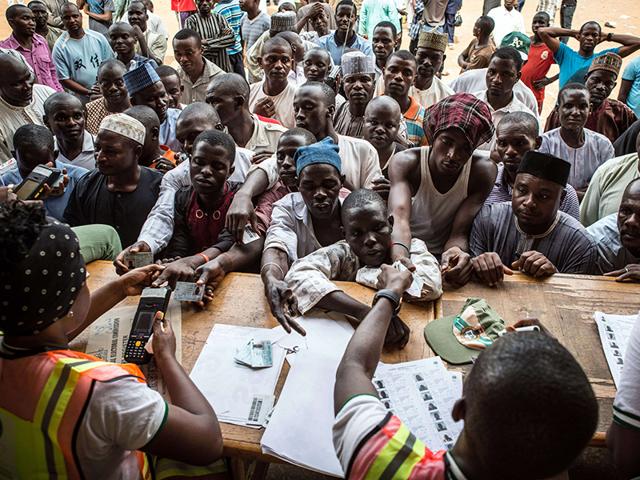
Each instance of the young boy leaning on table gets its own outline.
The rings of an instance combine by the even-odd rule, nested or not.
[[[354,299],[342,291],[331,280],[355,281],[377,289],[381,264],[392,264],[390,258],[392,241],[391,236],[393,218],[389,217],[386,203],[379,194],[371,190],[362,189],[353,192],[343,201],[341,212],[343,230],[345,239],[316,251],[296,261],[291,267],[285,279],[296,300],[298,311],[303,314],[316,307],[344,313],[360,321],[370,311],[370,307]],[[403,295],[409,301],[426,301],[438,298],[442,293],[442,284],[439,265],[434,256],[429,253],[424,242],[413,238],[410,246],[404,246],[409,251],[414,280],[411,289]],[[409,339],[409,328],[395,315],[384,344],[403,347]],[[401,269],[408,269],[403,263],[396,262]]]
[[[465,380],[462,397],[453,405],[452,418],[457,421],[464,420],[464,428],[451,450],[433,452],[412,434],[404,423],[386,408],[378,396],[371,380],[378,364],[387,329],[399,305],[399,299],[412,282],[411,274],[383,264],[380,280],[381,290],[376,294],[373,307],[356,330],[337,369],[334,396],[336,417],[333,429],[334,445],[346,477],[352,480],[390,478],[431,480],[496,479],[538,480],[567,478],[567,470],[592,437],[597,425],[598,404],[586,375],[571,354],[556,340],[543,331],[509,333],[500,338],[480,354]]]
[[[128,296],[139,295],[162,266],[152,265],[134,270],[90,293],[85,282],[86,273],[77,238],[70,228],[46,216],[41,202],[21,202],[3,199],[0,205],[0,293],[0,331],[4,333],[0,347],[0,470],[8,478],[150,478],[150,469],[154,469],[158,478],[172,478],[180,470],[183,478],[206,471],[213,478],[225,478],[226,468],[221,459],[223,445],[220,427],[214,411],[175,358],[176,341],[170,323],[157,315],[154,321],[153,344],[155,362],[166,383],[171,399],[171,404],[147,386],[143,373],[134,365],[109,363],[69,348],[69,343],[101,315]],[[189,467],[179,462],[209,467]]]

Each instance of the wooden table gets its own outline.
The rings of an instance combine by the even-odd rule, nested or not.
[[[536,281],[520,273],[510,277],[506,276],[503,284],[495,288],[477,284],[470,284],[459,290],[446,292],[436,306],[436,318],[459,313],[463,304],[468,297],[482,297],[510,324],[524,318],[538,318],[562,344],[573,354],[587,374],[599,403],[599,419],[598,432],[591,444],[604,447],[604,434],[612,420],[612,405],[616,390],[601,344],[593,314],[596,311],[619,314],[635,314],[640,310],[640,285],[631,283],[619,283],[608,277],[579,275],[557,274],[543,281]]]
[[[457,314],[467,297],[483,297],[509,324],[527,316],[538,318],[576,357],[587,373],[600,404],[600,430],[605,432],[611,420],[611,409],[615,388],[600,343],[595,323],[592,316],[594,311],[599,310],[609,313],[631,314],[640,311],[639,285],[616,283],[605,277],[557,275],[543,282],[535,281],[516,273],[497,288],[491,288],[473,283],[459,290],[445,293],[441,300],[419,305],[403,304],[401,316],[412,330],[409,343],[403,350],[383,353],[383,362],[395,363],[425,358],[435,355],[424,340],[423,329],[428,322],[443,315]],[[269,328],[279,325],[270,313],[260,277],[252,274],[234,273],[226,277],[217,291],[214,299],[203,311],[184,305],[182,311],[182,364],[188,372],[192,369],[215,322],[236,325]],[[261,454],[260,442],[263,431],[222,423],[222,431],[226,455],[275,462],[280,460]],[[91,275],[87,282],[92,291],[117,276],[110,262],[94,262],[87,267]],[[365,303],[371,303],[374,291],[358,284],[338,282],[346,293]],[[276,389],[276,396],[280,394],[288,369],[286,362]],[[128,298],[123,304],[137,305],[138,298]],[[595,444],[602,444],[603,435],[599,434]],[[465,372],[471,367],[451,367]]]

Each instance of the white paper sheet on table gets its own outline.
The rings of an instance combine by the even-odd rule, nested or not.
[[[124,351],[127,343],[137,306],[125,306],[110,310],[93,322],[88,330],[88,338],[85,352],[109,362],[124,363]],[[179,302],[171,300],[168,307],[166,317],[171,323],[176,339],[176,358],[181,364],[182,356],[182,327],[181,306]],[[168,399],[169,395],[160,373],[152,359],[150,363],[139,366],[145,375],[148,385]]]
[[[219,420],[223,422],[257,428],[261,427],[252,419],[256,406],[265,399],[273,396],[285,357],[285,349],[273,347],[273,366],[268,368],[254,369],[237,364],[234,359],[237,349],[245,344],[252,338],[257,341],[268,340],[274,341],[277,334],[270,329],[254,328],[220,324],[215,324],[192,370],[190,377],[213,407]],[[271,408],[266,401],[263,408]]]
[[[621,378],[626,350],[627,343],[634,325],[640,315],[621,315],[607,314],[600,312],[595,312],[594,316],[598,329],[605,356],[611,373],[616,386],[618,386]]]
[[[454,402],[462,396],[462,373],[447,371],[439,356],[425,359],[397,364],[388,364],[380,363],[377,367],[373,382],[384,405],[404,422],[414,435],[433,451],[451,448],[462,430],[463,422],[454,422],[451,416]]]
[[[344,316],[332,313],[315,312],[298,320],[307,332],[306,338],[294,333],[287,335],[279,326],[273,330],[279,335],[278,345],[291,349],[298,346],[298,352],[287,357],[291,365],[286,381],[261,442],[263,452],[315,471],[339,477],[343,476],[343,472],[334,450],[332,438],[332,429],[334,418],[333,395],[336,371],[348,343],[354,331]]]

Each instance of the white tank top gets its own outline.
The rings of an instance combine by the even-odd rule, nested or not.
[[[429,250],[433,255],[440,256],[443,252],[444,246],[450,235],[454,219],[459,207],[468,195],[468,183],[472,162],[471,158],[467,161],[454,185],[444,194],[439,192],[433,183],[428,163],[430,152],[430,147],[422,147],[420,161],[421,175],[420,186],[412,200],[410,223],[412,237],[419,238],[425,242]]]

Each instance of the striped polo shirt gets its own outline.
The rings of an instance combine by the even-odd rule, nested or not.
[[[231,47],[227,47],[227,53],[230,55],[234,55],[242,52],[241,35],[241,29],[242,19],[245,14],[240,8],[238,0],[221,0],[213,7],[213,12],[223,15],[227,21],[234,33],[235,39],[235,44]]]

